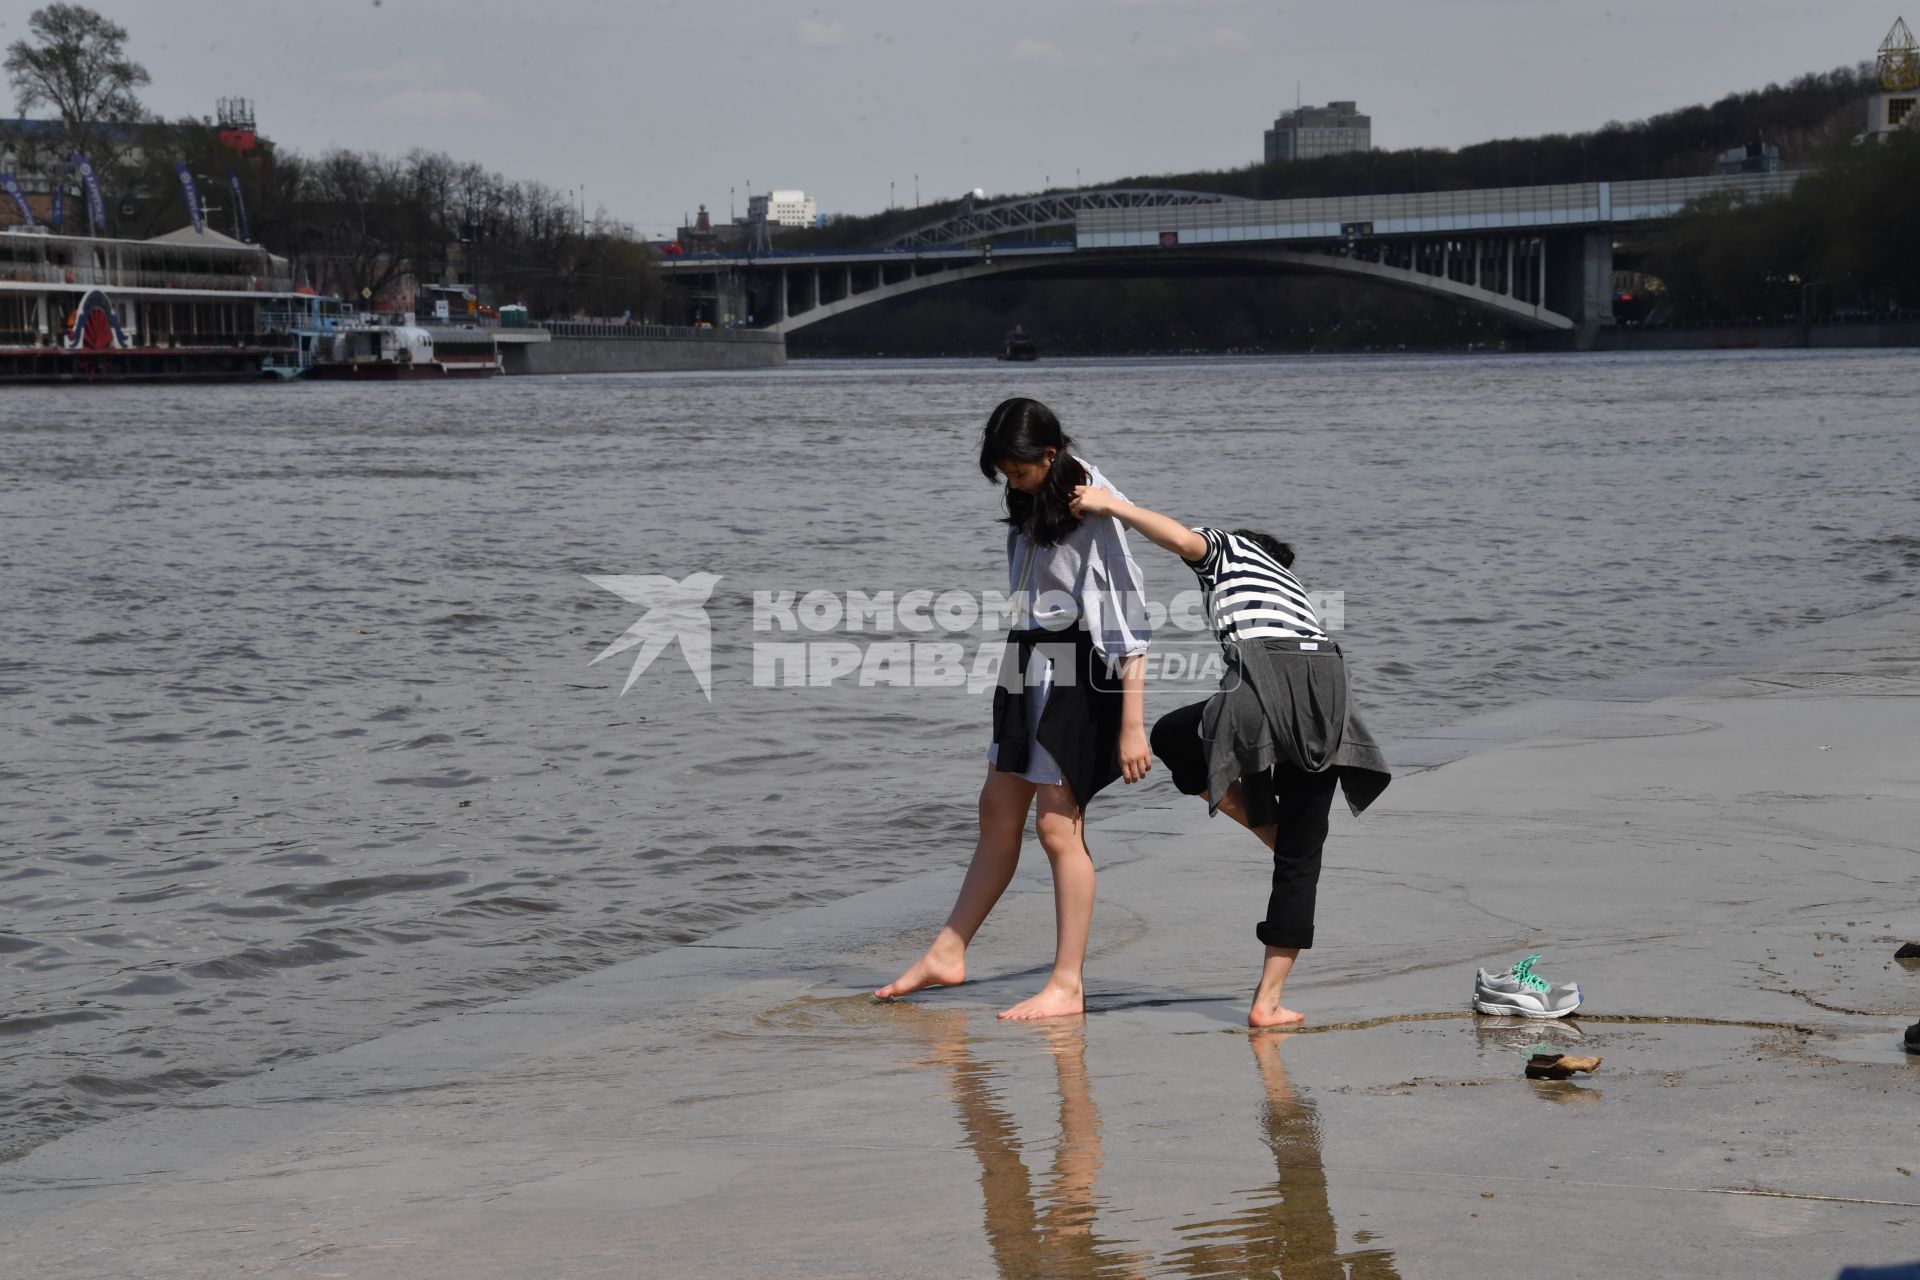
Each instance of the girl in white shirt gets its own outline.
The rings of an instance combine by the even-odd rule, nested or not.
[[[1120,523],[1109,517],[1079,518],[1069,508],[1076,486],[1110,484],[1099,472],[1069,452],[1071,442],[1053,413],[1038,401],[1015,397],[996,407],[983,432],[979,465],[988,480],[1005,479],[1009,582],[1023,613],[1014,629],[994,702],[994,731],[987,776],[979,797],[980,836],[961,891],[944,927],[921,959],[874,995],[883,999],[965,980],[965,950],[1010,881],[1018,862],[1027,815],[1037,802],[1036,830],[1051,865],[1056,893],[1056,956],[1048,981],[1039,993],[1000,1013],[1002,1019],[1027,1020],[1084,1012],[1084,962],[1095,892],[1095,871],[1083,837],[1085,807],[1093,795],[1117,777],[1133,784],[1151,769],[1151,754],[1143,723],[1143,656],[1149,641],[1142,580]]]

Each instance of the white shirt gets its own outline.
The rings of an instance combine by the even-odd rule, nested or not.
[[[1098,654],[1107,658],[1145,654],[1152,634],[1147,620],[1144,581],[1127,541],[1125,526],[1112,516],[1089,517],[1054,547],[1039,547],[1017,529],[1008,529],[1009,589],[1018,595],[1030,561],[1032,566],[1025,588],[1028,605],[1015,625],[1062,630],[1082,621]],[[1124,496],[1092,465],[1076,457],[1089,476],[1087,484],[1105,487],[1124,500]]]

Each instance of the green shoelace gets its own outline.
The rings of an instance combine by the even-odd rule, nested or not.
[[[1513,966],[1513,974],[1524,987],[1545,994],[1549,989],[1549,983],[1533,974],[1531,966],[1541,958],[1541,954],[1533,954]]]

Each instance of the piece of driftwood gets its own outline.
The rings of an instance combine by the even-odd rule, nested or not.
[[[1550,1053],[1536,1053],[1531,1056],[1525,1068],[1526,1078],[1561,1080],[1567,1079],[1577,1072],[1590,1074],[1601,1065],[1602,1059],[1598,1057],[1587,1057]]]

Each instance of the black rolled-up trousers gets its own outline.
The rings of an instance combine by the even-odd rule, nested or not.
[[[1272,883],[1265,918],[1256,929],[1257,937],[1267,946],[1308,949],[1313,943],[1316,896],[1333,795],[1338,784],[1338,770],[1331,768],[1311,774],[1288,762],[1281,762],[1268,774],[1243,776],[1240,785],[1249,827],[1274,827]],[[1203,795],[1207,785],[1207,746],[1199,731],[1205,701],[1169,713],[1156,721],[1150,736],[1152,751],[1167,767],[1177,788],[1184,794]]]

